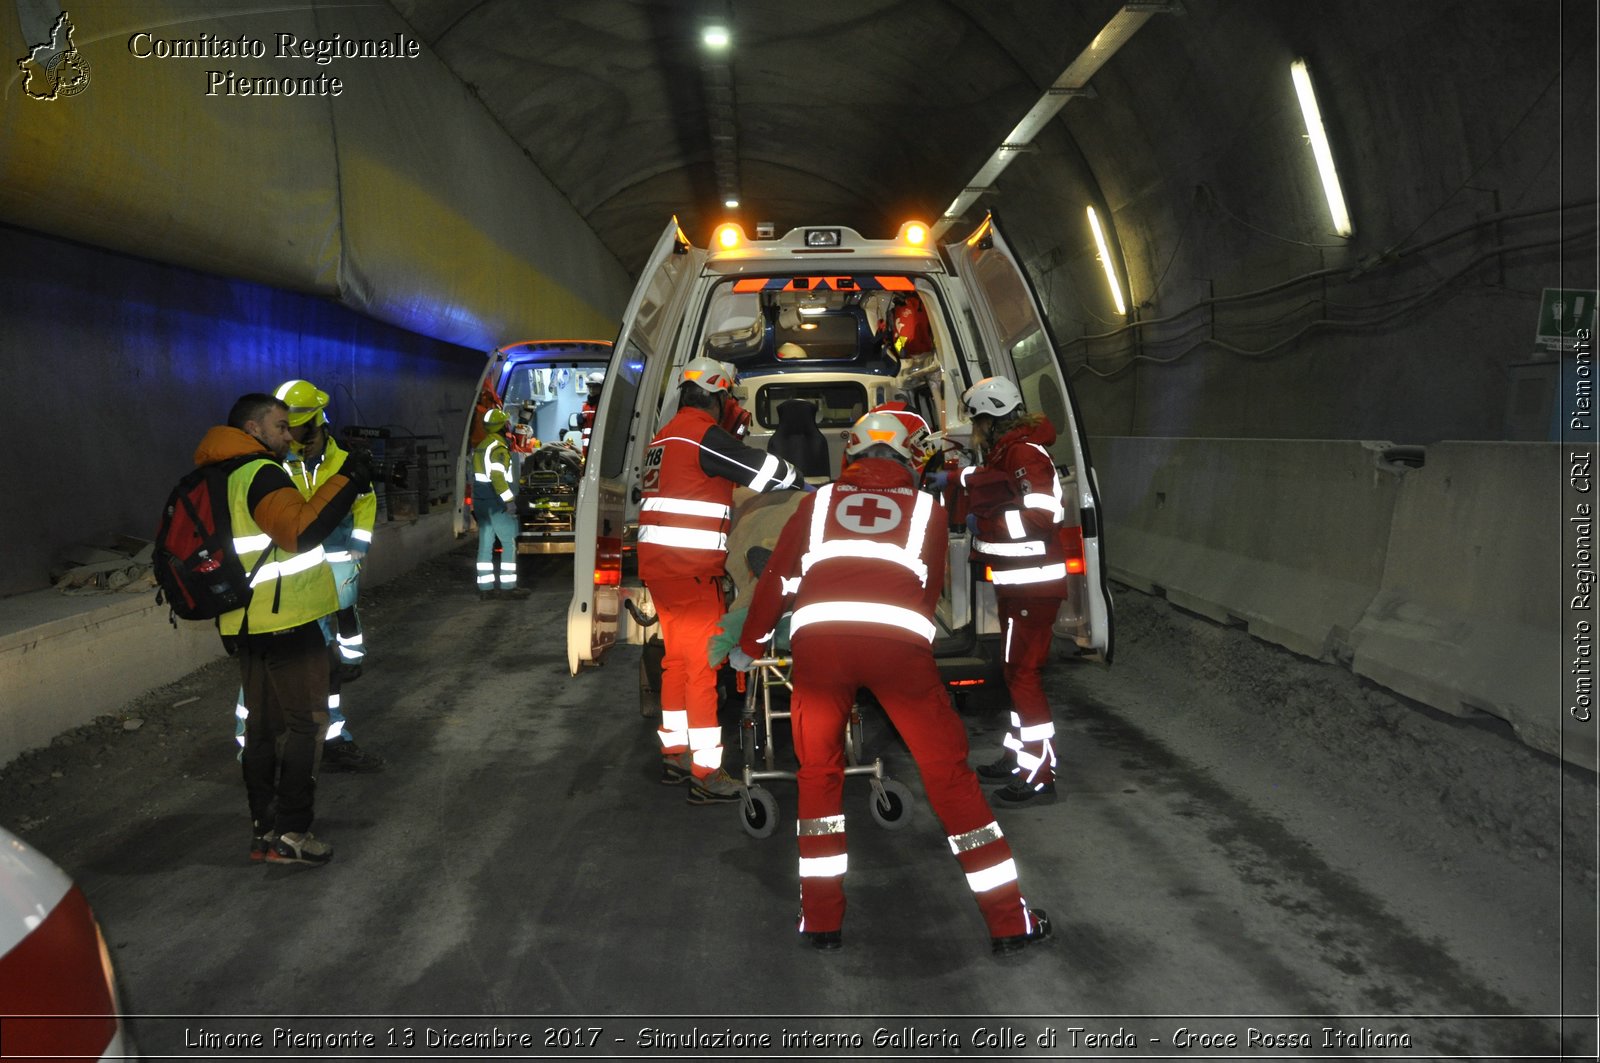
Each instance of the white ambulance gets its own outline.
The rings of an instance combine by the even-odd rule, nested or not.
[[[909,222],[890,240],[870,240],[843,226],[805,226],[777,239],[751,240],[736,223],[717,228],[710,249],[695,248],[673,219],[660,238],[631,299],[614,349],[576,504],[574,592],[568,611],[568,661],[571,672],[598,661],[613,643],[645,643],[654,611],[634,568],[642,455],[655,432],[675,411],[675,374],[688,360],[705,353],[738,372],[737,398],[753,417],[748,442],[764,447],[780,424],[779,409],[792,399],[809,403],[828,448],[827,469],[838,475],[845,431],[862,412],[887,401],[900,401],[924,417],[950,448],[970,448],[971,425],[959,397],[975,380],[1000,375],[1018,384],[1028,411],[1044,413],[1059,433],[1052,452],[1065,489],[1072,593],[1057,619],[1056,632],[1085,655],[1109,661],[1112,655],[1112,606],[1104,562],[1100,504],[1083,425],[1037,296],[990,216],[964,240],[936,248],[922,224]],[[947,575],[934,648],[943,675],[951,684],[976,683],[995,675],[999,628],[993,588],[969,563],[970,535],[965,527],[951,527]],[[907,305],[925,315],[910,343],[894,334]]]

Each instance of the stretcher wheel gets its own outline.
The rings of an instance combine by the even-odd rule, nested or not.
[[[774,832],[779,818],[777,803],[771,792],[758,784],[747,788],[744,797],[737,805],[741,828],[754,838],[766,838]]]
[[[901,828],[909,822],[913,798],[908,788],[895,780],[883,779],[880,784],[881,788],[875,787],[872,795],[870,809],[873,818],[883,828],[893,830]]]

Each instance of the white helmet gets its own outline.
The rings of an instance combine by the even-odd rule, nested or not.
[[[712,358],[702,356],[693,359],[684,366],[680,373],[678,381],[680,386],[692,382],[702,389],[713,394],[730,390],[734,383],[733,378],[723,364]]]
[[[927,426],[920,416],[908,411],[891,412],[883,411],[866,413],[852,427],[846,441],[846,454],[853,457],[875,445],[887,445],[914,468],[920,468],[928,458],[931,445]]]
[[[1022,397],[1016,385],[1003,377],[986,377],[973,384],[961,397],[971,416],[982,414],[1000,417],[1017,410],[1022,404]]]

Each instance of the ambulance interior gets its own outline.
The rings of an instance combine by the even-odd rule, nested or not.
[[[816,412],[815,422],[827,443],[832,471],[841,468],[845,432],[868,408],[899,400],[924,417],[935,432],[961,426],[945,424],[946,374],[955,373],[955,394],[963,388],[951,343],[936,341],[937,328],[931,324],[939,302],[930,284],[905,276],[823,277],[794,276],[724,282],[709,301],[703,352],[730,365],[738,374],[737,398],[752,415],[750,443],[765,447],[779,426],[781,406],[795,399],[812,405]]]

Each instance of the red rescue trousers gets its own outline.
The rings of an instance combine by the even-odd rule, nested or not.
[[[1004,743],[1017,757],[1019,777],[1036,787],[1053,782],[1056,757],[1051,709],[1043,688],[1041,670],[1048,661],[1053,625],[1061,601],[1056,598],[1005,597],[998,600],[1004,651],[1004,677],[1013,705],[1012,728]]]
[[[721,581],[711,577],[648,581],[652,603],[659,619],[664,648],[661,683],[661,723],[658,733],[664,755],[692,751],[694,777],[706,778],[723,765],[715,670],[708,664],[708,645],[717,632],[725,608]]]
[[[839,930],[845,912],[844,880],[846,844],[842,799],[845,729],[858,687],[870,688],[903,738],[918,767],[931,808],[940,821],[993,937],[1025,934],[1030,929],[1010,849],[967,761],[968,749],[965,729],[949,702],[930,651],[896,640],[871,636],[800,633],[792,643],[794,693],[791,722],[798,760],[798,822],[803,932]]]

